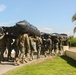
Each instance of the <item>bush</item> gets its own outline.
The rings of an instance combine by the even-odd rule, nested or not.
[[[73,36],[69,36],[70,42],[70,46],[76,47],[76,37]]]

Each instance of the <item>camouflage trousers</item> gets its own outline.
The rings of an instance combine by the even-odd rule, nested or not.
[[[57,53],[58,48],[58,44],[54,44],[54,52]]]
[[[30,59],[33,60],[34,58],[34,50],[30,50]]]
[[[41,47],[40,45],[37,49],[37,58],[40,58],[41,48]]]
[[[50,56],[51,54],[52,56],[52,45],[49,45],[47,49]]]
[[[21,62],[25,61],[25,48],[24,47],[20,47],[19,59],[20,61]]]
[[[48,49],[47,45],[44,45],[43,48],[43,53],[45,57],[47,57]]]

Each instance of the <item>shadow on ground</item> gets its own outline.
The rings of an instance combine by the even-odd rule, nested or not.
[[[14,65],[14,63],[12,62],[2,62],[1,65]]]
[[[67,63],[76,68],[76,60],[73,59],[69,57],[65,56],[60,56],[61,58],[67,61]]]
[[[3,61],[2,60],[1,65],[13,65],[14,63],[14,58],[10,58],[8,62],[8,60],[6,56]]]

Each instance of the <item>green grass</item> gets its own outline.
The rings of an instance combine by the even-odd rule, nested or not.
[[[60,56],[62,57],[53,57],[52,59],[50,58],[45,59],[43,62],[39,62],[38,64],[38,61],[30,64],[28,65],[24,65],[26,66],[19,67],[4,74],[2,75],[76,75],[76,61],[72,59],[65,56]]]

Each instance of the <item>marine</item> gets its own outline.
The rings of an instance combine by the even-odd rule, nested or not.
[[[4,28],[0,27],[0,64],[2,60],[3,62],[4,60],[4,54],[3,56],[5,49],[6,51],[6,47],[7,39],[4,32],[3,33],[3,29]]]
[[[52,55],[52,43],[51,36],[48,36],[47,43],[47,50],[49,51],[49,55]]]
[[[37,58],[40,58],[40,55],[42,43],[42,38],[43,37],[39,36],[38,35],[36,43],[37,53]]]
[[[34,36],[32,35],[29,36],[30,48],[30,60],[33,60],[34,58],[34,53],[35,49],[34,46]]]

